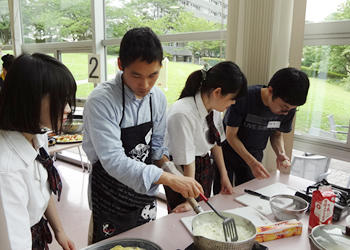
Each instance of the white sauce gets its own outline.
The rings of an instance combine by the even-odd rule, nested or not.
[[[213,240],[219,241],[226,242],[223,227],[223,223],[218,221],[216,222],[208,222],[200,223],[197,219],[196,224],[196,225],[194,229],[193,234],[197,236],[203,236]],[[254,233],[248,230],[244,227],[239,225],[236,225],[238,240],[236,241],[243,241],[248,239],[254,236]]]

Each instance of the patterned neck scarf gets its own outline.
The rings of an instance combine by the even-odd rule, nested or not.
[[[62,188],[62,184],[61,179],[58,172],[56,168],[54,167],[52,158],[50,156],[42,146],[39,150],[40,154],[36,157],[37,162],[38,161],[44,166],[48,173],[48,179],[51,191],[56,195],[58,195],[58,201],[60,201],[60,199]]]
[[[209,128],[209,132],[207,136],[207,139],[210,144],[214,144],[216,142],[218,146],[221,146],[221,140],[220,135],[216,128],[214,124],[213,117],[213,111],[212,111],[206,116],[206,120]]]

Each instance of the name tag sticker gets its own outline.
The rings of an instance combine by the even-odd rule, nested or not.
[[[280,128],[280,126],[281,122],[279,121],[270,121],[267,126],[267,128]]]

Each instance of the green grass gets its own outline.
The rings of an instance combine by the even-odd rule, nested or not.
[[[350,92],[345,91],[340,86],[328,83],[324,80],[314,78],[310,78],[310,87],[306,103],[298,109],[296,121],[296,132],[307,133],[311,127],[316,127],[328,131],[330,130],[329,124],[327,116],[333,114],[336,124],[343,125],[348,125],[350,116]],[[346,140],[346,135],[337,135],[338,139]]]
[[[68,68],[72,73],[76,81],[82,80],[86,80],[88,77],[88,53],[63,53],[62,56],[62,61]],[[94,84],[92,83],[87,83],[83,84],[78,84],[77,88],[77,92],[76,94],[77,98],[87,98],[89,94],[92,90],[94,88]],[[107,63],[107,71],[109,72],[113,72],[114,70],[114,66]],[[113,58],[113,56],[107,56],[107,60],[111,58]]]
[[[189,63],[183,63],[169,62],[168,65],[168,79],[167,86],[168,90],[165,93],[169,108],[179,97],[181,92],[185,85],[185,83],[189,75],[194,71],[201,69],[202,67],[203,66]]]

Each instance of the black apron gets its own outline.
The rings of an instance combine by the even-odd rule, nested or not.
[[[138,193],[109,175],[105,170],[99,161],[93,164],[91,180],[91,194],[93,218],[93,243],[100,241],[151,221],[156,218],[156,197]],[[135,126],[121,129],[121,140],[127,156],[135,160],[143,162],[147,164],[152,164],[152,160],[151,149],[152,145],[151,141],[152,137],[153,122],[151,96],[149,102],[151,114],[151,121]],[[125,103],[124,90],[124,83],[123,86],[123,114],[119,126],[121,126],[124,116]]]

